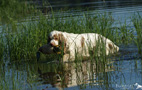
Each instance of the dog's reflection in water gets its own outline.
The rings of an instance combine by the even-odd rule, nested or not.
[[[49,84],[53,86],[51,87],[62,88],[71,87],[75,86],[88,84],[92,82],[95,83],[97,82],[95,81],[97,76],[96,77],[96,72],[99,72],[99,70],[96,71],[96,64],[91,62],[92,61],[82,61],[84,62],[70,63],[58,63],[59,66],[58,66],[57,70],[53,71],[54,72],[49,72],[43,73],[42,70],[38,69],[38,73],[40,74],[39,76],[41,80],[42,82],[43,80],[43,84]],[[105,72],[112,71],[112,66],[111,66],[107,68],[105,68]],[[99,79],[99,83],[104,81],[102,80],[104,79],[100,80]],[[100,72],[102,72],[101,70],[100,68]],[[104,70],[103,68],[102,70]]]

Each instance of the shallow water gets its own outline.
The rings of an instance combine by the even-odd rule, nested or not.
[[[104,90],[108,89],[108,90],[112,89],[119,90],[128,89],[128,90],[132,89],[134,90],[138,87],[137,86],[133,85],[137,83],[141,85],[142,81],[142,62],[140,58],[137,54],[137,49],[135,46],[131,45],[132,46],[126,46],[120,47],[121,49],[117,56],[113,57],[113,56],[108,58],[108,62],[104,64],[96,64],[95,60],[87,60],[80,63],[81,62],[73,63],[75,62],[65,63],[60,63],[56,61],[49,62],[47,61],[41,61],[37,63],[30,62],[14,63],[16,62],[5,64],[7,65],[0,66],[2,67],[2,71],[6,72],[2,74],[3,78],[5,78],[5,81],[9,81],[6,83],[11,90],[12,90],[13,87],[19,88],[23,90],[51,90],[55,90],[64,88],[66,90],[72,90],[72,89],[76,90],[80,89],[91,90]]]
[[[14,90],[18,89],[23,90],[55,90],[64,88],[66,90],[76,90],[80,89],[93,90],[121,90],[119,89],[124,90],[124,89],[131,90],[131,89],[136,90],[137,86],[136,83],[137,83],[142,86],[142,65],[141,56],[138,55],[138,50],[136,46],[137,45],[131,45],[123,46],[124,45],[120,46],[120,51],[117,56],[113,57],[113,56],[108,58],[108,63],[103,65],[99,64],[96,64],[96,62],[89,60],[85,61],[81,63],[72,63],[74,62],[64,64],[54,61],[56,62],[41,61],[38,63],[34,62],[30,62],[30,63],[25,61],[21,63],[9,62],[0,65],[1,69],[0,70],[1,76],[0,81],[4,79],[4,81],[0,82],[1,83],[0,88],[6,87],[8,87],[4,89]],[[71,15],[75,17],[78,16],[82,16],[84,12],[90,15],[95,15],[97,9],[97,13],[99,13],[110,12],[115,20],[116,21],[114,26],[120,27],[117,24],[121,22],[123,25],[126,21],[126,23],[128,27],[133,28],[133,25],[130,18],[135,13],[139,12],[140,15],[142,15],[142,1],[138,0],[111,0],[107,1],[109,0],[100,1],[102,0],[95,1],[91,0],[85,1],[72,0],[72,1],[67,0],[66,2],[62,0],[58,1],[54,0],[49,0],[50,3],[53,9],[55,10],[63,8],[67,8],[71,9],[68,11],[64,11],[64,12],[63,16],[67,17]],[[56,12],[55,15],[59,17],[63,15]],[[104,67],[106,68],[99,69],[99,67]],[[88,11],[86,11],[86,6],[88,9]],[[39,2],[39,7],[41,2]],[[142,88],[138,89],[138,90],[142,89]]]

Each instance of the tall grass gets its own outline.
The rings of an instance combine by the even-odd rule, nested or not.
[[[9,58],[11,62],[16,61],[14,62],[27,61],[36,61],[36,53],[39,47],[45,44],[47,44],[48,34],[53,30],[58,30],[67,32],[72,33],[97,33],[102,35],[108,38],[118,45],[121,44],[127,44],[132,42],[133,36],[132,32],[128,29],[126,24],[122,25],[118,28],[113,28],[114,20],[110,13],[99,14],[99,13],[93,16],[89,16],[88,14],[84,14],[81,16],[70,16],[65,18],[64,16],[60,17],[56,17],[53,11],[52,14],[45,16],[41,13],[39,12],[38,14],[38,18],[34,18],[32,16],[28,19],[23,22],[18,22],[19,17],[20,19],[27,16],[33,12],[38,12],[33,6],[29,7],[27,3],[21,3],[20,4],[18,0],[15,1],[11,0],[1,0],[2,3],[0,8],[1,12],[0,17],[1,15],[0,20],[2,23],[2,31],[0,37],[0,60],[2,60],[4,56]],[[91,64],[90,65],[85,67],[86,71],[85,72],[89,70],[89,76],[91,80],[90,81],[93,85],[94,81],[94,73],[96,73],[99,77],[99,72],[107,72],[106,68],[110,68],[107,65],[109,62],[106,55],[105,54],[106,51],[104,47],[106,46],[100,42],[98,42],[96,47],[98,47],[93,51],[95,52],[90,52],[91,55],[89,59],[90,59]],[[53,72],[62,74],[61,76],[61,80],[62,84],[64,84],[66,79],[67,74],[71,71],[62,63],[54,65],[48,65],[46,71],[49,72]],[[82,58],[77,57],[75,61],[75,70],[77,74],[77,83],[78,85],[82,84],[81,88],[82,87],[86,87],[85,83],[84,82],[85,80],[78,76],[82,73],[77,73],[82,71],[83,73],[84,67],[82,67]],[[140,54],[142,50],[141,45],[141,37],[142,39],[141,32],[141,18],[135,19],[134,20],[134,22],[135,28],[137,32],[137,37],[136,42],[139,49]],[[3,83],[3,85],[0,85],[0,89],[8,89],[5,87],[9,86],[9,83],[6,83],[7,79],[5,74],[0,74],[3,78],[2,80],[0,77],[0,83]],[[15,85],[19,85],[20,79],[16,81],[15,79],[16,77],[17,76],[12,76],[11,79],[13,85],[12,85],[15,89],[19,88],[19,87]],[[49,55],[45,58],[43,54],[42,59],[48,60],[52,60],[56,58],[55,56]],[[32,71],[28,71],[31,77],[28,78],[28,83],[33,83],[32,79],[33,79]],[[105,74],[104,75],[105,83],[109,82],[108,81],[107,76],[109,75]],[[14,10],[15,11],[11,12],[13,8]],[[18,7],[18,10],[14,9]],[[100,53],[100,56],[98,56],[98,53]],[[106,84],[106,88],[107,86],[109,84]],[[1,72],[5,72],[7,71],[3,71]],[[12,73],[12,75],[16,74]],[[101,82],[98,84],[102,84]],[[62,86],[66,86],[66,83],[65,85]],[[2,65],[1,66],[3,69]],[[63,70],[66,69],[68,70]]]
[[[119,31],[120,30],[119,38],[122,40],[119,42],[122,42],[120,43],[125,45],[132,44],[134,41],[134,30],[131,28],[129,28],[129,24],[126,24],[126,19],[124,23],[122,23],[124,24],[120,23]]]
[[[126,40],[132,39],[132,33],[127,29],[125,25],[123,25],[119,28],[121,29],[114,29],[113,27],[114,21],[110,14],[106,13],[102,14],[97,14],[94,16],[90,16],[86,14],[83,14],[83,17],[78,16],[74,17],[71,16],[66,18],[62,17],[55,17],[53,12],[52,16],[44,16],[41,12],[38,19],[35,19],[31,18],[30,20],[26,20],[26,22],[24,22],[18,23],[14,21],[9,24],[5,25],[5,29],[4,27],[3,30],[2,34],[6,35],[5,36],[5,41],[1,42],[3,43],[7,43],[6,49],[7,53],[12,61],[28,60],[32,60],[36,59],[36,54],[35,54],[39,47],[47,43],[48,35],[52,30],[58,30],[67,32],[72,33],[97,33],[102,35],[108,38],[118,45],[124,43],[128,43],[128,41]]]
[[[114,20],[111,15],[111,14],[108,13],[100,14],[99,13],[93,16],[89,16],[88,14],[83,14],[82,17],[79,16],[59,17],[54,16],[54,12],[52,12],[52,14],[45,16],[32,6],[24,2],[20,3],[20,1],[16,0],[1,0],[0,3],[0,20],[2,23],[2,30],[0,33],[0,61],[4,58],[9,58],[11,62],[32,61],[36,61],[36,53],[39,47],[45,44],[47,44],[48,34],[53,30],[58,30],[67,32],[72,33],[97,33],[102,35],[108,38],[117,44],[121,44],[127,42],[128,38],[131,38],[131,36],[127,31],[126,25],[124,25],[119,29],[115,29],[113,28]],[[63,63],[46,65],[46,70],[44,71],[50,72],[54,72],[56,75],[57,73],[61,75],[61,80],[62,86],[67,86],[67,82],[65,84],[66,76],[68,77],[68,73],[72,75],[75,74],[70,71],[74,70],[77,75],[77,83],[78,85],[82,84],[82,87],[86,87],[85,79],[81,79],[83,78],[78,76],[80,75],[85,76],[86,73],[89,73],[90,81],[93,85],[95,82],[94,73],[98,74],[99,77],[99,72],[105,72],[108,67],[107,64],[109,62],[105,53],[106,52],[103,43],[102,46],[100,41],[99,43],[98,41],[96,50],[94,50],[95,53],[90,52],[91,56],[90,59],[91,64],[85,67],[81,66],[83,62],[75,62],[75,67],[72,68],[74,69],[70,69],[71,66],[64,66],[64,64]],[[23,79],[24,78],[20,78],[19,79],[20,75],[18,72],[12,71],[10,72],[13,72],[7,75],[6,73],[10,71],[7,71],[5,67],[4,68],[5,63],[1,63],[3,64],[0,64],[0,70],[1,74],[0,75],[3,78],[0,78],[0,89],[11,89],[11,87],[15,89],[19,89],[19,85],[23,85],[20,83]],[[35,83],[33,79],[37,79],[37,74],[37,68],[41,68],[44,66],[42,65],[38,65],[34,68],[29,66],[31,68],[25,69],[25,70],[29,71],[27,75],[28,75],[27,81],[28,85],[31,85],[29,87],[33,89],[31,83]],[[46,56],[48,57],[41,58],[47,60],[52,60],[56,58],[58,58],[57,57],[50,55]],[[23,22],[19,22],[18,20],[22,20],[24,18],[30,15],[30,17]],[[108,80],[106,79],[108,75],[104,74],[104,78],[108,83]],[[38,11],[38,18],[34,18],[37,14]],[[79,61],[80,58],[76,58],[76,61]],[[96,55],[100,52],[100,56]],[[138,38],[137,41],[139,42],[137,45],[140,43]],[[52,77],[50,81],[53,82]],[[137,37],[141,39],[141,36]],[[38,72],[39,74],[43,74],[40,72]],[[7,82],[10,80],[12,82]],[[122,39],[123,37],[123,41],[122,43]],[[83,70],[86,69],[85,71]],[[21,88],[24,89],[26,88]]]
[[[4,47],[2,35],[0,37],[0,46],[1,44],[0,51],[0,62],[3,58],[4,52]]]
[[[46,44],[47,37],[50,31],[55,30],[59,30],[68,32],[79,33],[90,33],[90,32],[102,34],[104,36],[108,38],[117,44],[128,43],[133,39],[133,35],[131,31],[131,30],[128,29],[126,24],[122,25],[119,29],[115,28],[113,28],[114,20],[111,15],[110,13],[99,14],[99,13],[93,16],[89,16],[88,14],[83,14],[82,17],[77,16],[75,17],[72,16],[64,18],[64,16],[60,17],[58,17],[54,16],[54,12],[50,15],[49,16],[45,16],[38,11],[38,10],[33,7],[35,6],[30,5],[24,1],[23,0],[21,4],[19,0],[1,0],[0,11],[1,11],[0,15],[0,19],[2,23],[8,23],[4,25],[3,32],[0,34],[5,36],[4,42],[2,39],[4,37],[1,37],[1,48],[0,55],[2,58],[3,52],[3,51],[7,51],[7,53],[10,57],[10,59],[17,60],[28,60],[35,59],[35,53],[39,47],[43,44]],[[37,20],[37,18],[30,18],[29,20],[25,20],[25,22],[19,22],[14,19],[19,19],[19,17],[24,17],[28,15],[34,15],[28,13],[34,13],[32,12],[38,12],[38,16],[39,16]],[[141,27],[140,26],[140,19],[135,19],[134,24],[138,34],[137,42],[141,44],[141,40],[138,38],[141,38],[140,31]],[[137,44],[138,48],[141,49],[141,45]],[[4,46],[3,43],[7,43]],[[10,11],[15,10],[12,12]]]
[[[134,27],[135,29],[137,34],[135,42],[138,48],[138,52],[141,56],[142,54],[142,38],[141,40],[142,36],[142,17],[138,14],[136,15],[132,18],[132,23],[133,21]]]
[[[94,16],[90,16],[86,14],[83,15],[83,17],[73,17],[71,16],[67,18],[61,17],[54,17],[54,12],[52,12],[52,16],[47,17],[41,14],[38,19],[35,19],[31,18],[25,22],[18,22],[14,20],[17,19],[22,15],[25,16],[29,11],[31,14],[32,10],[33,12],[38,11],[35,9],[31,7],[33,6],[27,6],[29,5],[25,2],[23,1],[21,4],[18,0],[12,1],[14,0],[2,0],[1,6],[0,8],[2,13],[4,13],[1,16],[1,22],[7,22],[7,23],[3,29],[3,33],[1,34],[5,34],[5,41],[2,41],[2,43],[4,42],[8,45],[1,48],[6,47],[7,54],[9,55],[11,60],[28,60],[35,59],[35,53],[40,45],[43,44],[45,44],[47,39],[48,33],[54,29],[69,32],[80,33],[93,32],[101,34],[110,39],[113,41],[114,41],[119,38],[116,36],[120,36],[115,32],[118,30],[113,30],[112,28],[113,20],[110,14],[104,13],[103,15],[99,14],[97,14]],[[14,10],[12,13],[11,10],[14,9]],[[118,40],[116,41],[119,41],[115,43],[117,43],[120,41]],[[115,35],[112,34],[116,33],[115,34]],[[1,53],[3,51],[2,49]]]
[[[3,28],[2,33],[4,40],[1,39],[3,45],[4,44],[2,48],[6,53],[8,57],[10,57],[11,62],[16,61],[14,62],[27,61],[31,61],[36,60],[36,52],[40,46],[47,43],[48,34],[53,30],[57,30],[76,33],[91,33],[89,32],[97,33],[101,34],[119,44],[119,40],[116,42],[114,38],[118,38],[117,35],[111,35],[116,31],[111,28],[113,22],[110,15],[106,13],[107,14],[101,15],[98,14],[94,16],[89,16],[84,14],[83,17],[73,17],[71,16],[67,18],[61,17],[62,18],[51,16],[53,17],[47,17],[42,14],[41,13],[39,17],[37,20],[33,19],[29,21],[18,23],[14,21],[10,24],[6,24]],[[93,76],[95,72],[104,71],[105,71],[107,59],[104,53],[100,53],[102,54],[100,55],[105,57],[94,56],[97,54],[93,54],[90,58],[92,65],[91,63],[90,67],[85,67],[86,69],[90,68],[89,74],[91,79],[91,83],[94,83],[94,78]],[[58,66],[58,64],[54,65],[48,65],[48,72],[53,72],[62,74],[61,75],[61,82],[63,86],[66,86],[65,82],[67,74],[71,71],[69,70],[70,69],[66,70],[63,69],[67,69],[61,62]],[[81,88],[85,88],[86,86],[84,82],[86,80],[79,77],[77,77],[77,83]],[[76,70],[77,76],[79,76],[81,71],[83,70],[83,67],[79,67],[81,66],[81,62],[76,62]],[[12,82],[12,86],[16,89],[19,88],[15,85],[17,85],[19,81],[18,80],[16,84],[16,81],[13,76]],[[0,87],[4,88],[7,85],[9,85],[9,83],[5,83]],[[32,77],[28,78],[29,82],[30,83],[32,83]],[[105,49],[101,48],[102,49],[100,50],[105,52]],[[49,56],[48,58],[45,58],[45,60],[48,60]],[[54,58],[49,58],[51,59],[55,59],[55,55]],[[7,81],[5,78],[1,81],[5,80]]]

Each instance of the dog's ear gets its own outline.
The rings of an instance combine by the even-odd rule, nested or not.
[[[110,43],[109,42],[108,46],[111,51],[113,49],[113,45]]]
[[[67,50],[66,44],[67,46],[67,40],[65,36],[61,33],[59,35],[58,33],[59,41],[59,45],[61,50],[64,50],[64,53],[66,53],[66,48]]]

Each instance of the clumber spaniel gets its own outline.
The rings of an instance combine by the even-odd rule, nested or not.
[[[50,32],[48,39],[48,44],[50,44],[50,46],[55,47],[59,47],[62,52],[63,56],[63,61],[66,61],[71,60],[71,61],[75,60],[76,57],[80,57],[85,58],[90,56],[90,51],[91,51],[99,56],[102,55],[99,53],[104,52],[100,50],[103,50],[98,48],[103,48],[104,46],[105,52],[106,56],[107,55],[111,53],[111,54],[116,52],[119,51],[119,47],[115,45],[112,41],[99,34],[93,33],[89,33],[77,34],[64,32],[53,30],[55,31]],[[56,48],[54,51],[56,52]]]

